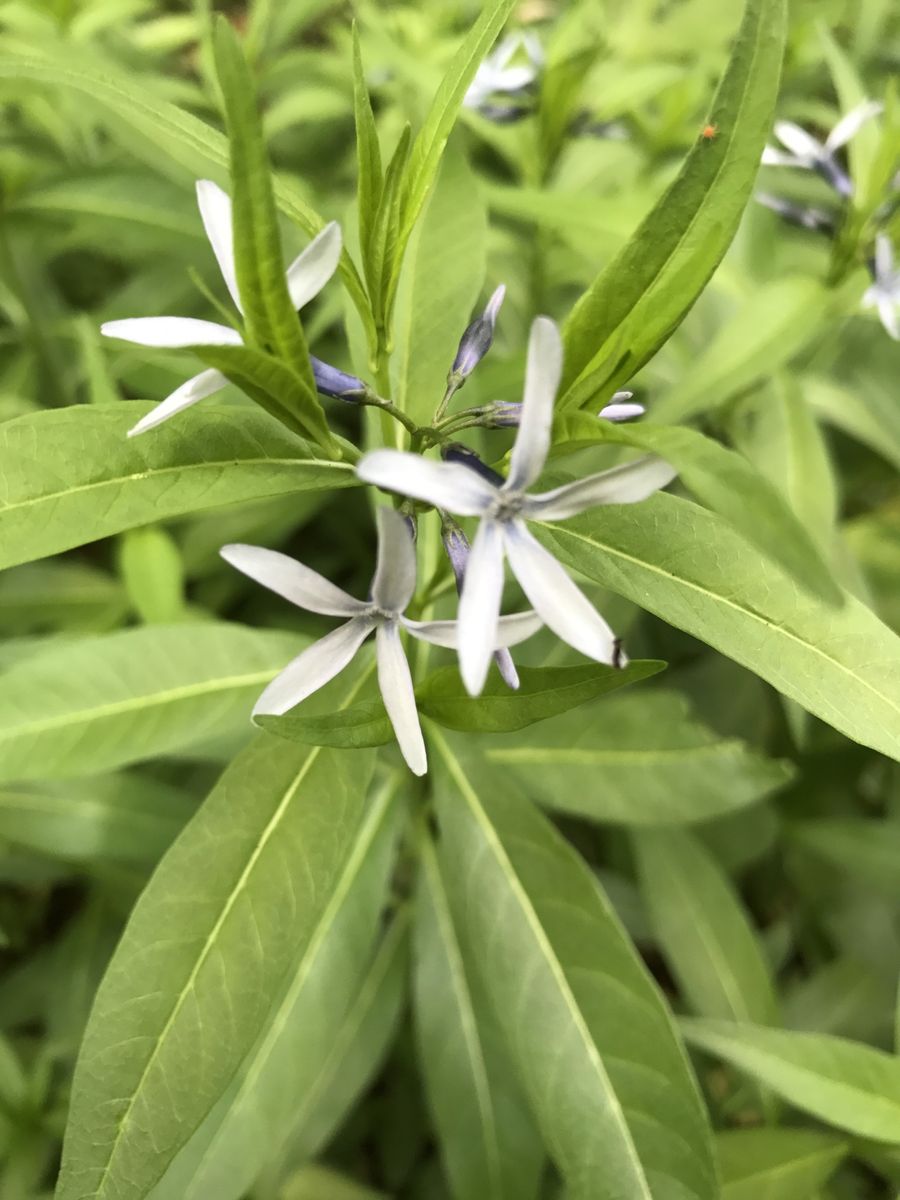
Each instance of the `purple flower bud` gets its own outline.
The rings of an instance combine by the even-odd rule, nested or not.
[[[332,366],[314,357],[310,356],[316,388],[321,393],[328,396],[349,400],[353,399],[355,395],[366,391],[366,386],[363,381]]]
[[[456,462],[468,467],[496,486],[502,486],[505,481],[503,477],[483,462],[479,456],[471,449],[459,443],[451,443],[441,447],[441,457],[448,462]]]
[[[466,566],[470,550],[470,544],[461,528],[453,521],[445,516],[442,524],[441,535],[443,545],[455,577],[457,592],[461,595]],[[494,659],[503,680],[511,690],[518,690],[520,683],[519,677],[509,650],[505,648],[494,651]]]
[[[455,376],[458,386],[468,377],[488,351],[492,343],[498,313],[505,294],[505,285],[501,284],[493,293],[483,313],[469,324],[462,337],[450,373],[451,378]]]
[[[488,406],[485,414],[487,427],[495,428],[516,428],[520,425],[522,406],[521,402],[497,401]]]

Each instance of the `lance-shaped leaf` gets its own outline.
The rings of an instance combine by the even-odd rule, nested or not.
[[[900,826],[893,820],[826,818],[793,823],[789,828],[789,837],[799,845],[816,855],[836,871],[844,873],[890,897],[900,899]]]
[[[840,609],[827,605],[801,589],[775,565],[758,556],[750,545],[714,514],[671,495],[657,495],[642,503],[638,521],[630,508],[610,506],[554,527],[535,527],[540,537],[564,562],[728,655],[846,735],[893,757],[900,757],[900,640],[861,603],[848,595]]]
[[[357,171],[359,238],[363,261],[368,261],[373,221],[379,204],[383,183],[383,173],[378,136],[364,72],[357,25],[354,20],[352,30],[352,40],[355,126],[357,146]]]
[[[729,1130],[717,1135],[716,1144],[723,1184],[722,1200],[796,1200],[817,1195],[847,1153],[847,1143],[838,1137],[817,1130],[797,1128],[767,1129]]]
[[[900,1143],[900,1059],[870,1046],[837,1037],[710,1020],[685,1019],[680,1023],[689,1044],[727,1062],[768,1086],[794,1106],[834,1126],[858,1135],[892,1143]]]
[[[564,417],[560,423],[559,436],[577,445],[605,442],[632,446],[664,458],[678,469],[680,481],[699,501],[721,514],[763,553],[773,558],[804,585],[833,603],[841,603],[841,594],[808,531],[773,484],[740,454],[692,429],[647,424],[619,425],[585,413],[575,413]]]
[[[189,112],[151,94],[146,87],[133,81],[110,59],[98,70],[96,47],[87,60],[70,40],[57,45],[32,39],[26,44],[4,39],[5,54],[0,55],[0,78],[28,81],[74,92],[81,102],[100,112],[105,122],[119,137],[128,150],[166,172],[176,165],[187,182],[206,174],[224,186],[228,184],[229,142],[221,132]],[[324,229],[325,221],[308,204],[294,182],[278,178],[273,185],[279,210],[312,237]],[[372,324],[364,288],[359,274],[345,249],[340,266],[343,282],[371,337]]]
[[[233,762],[202,808],[166,856],[137,904],[97,996],[77,1065],[57,1200],[142,1200],[232,1082],[244,1058],[265,1029],[271,1010],[316,932],[343,876],[364,814],[372,757],[294,747],[262,735]]]
[[[316,456],[309,446],[260,413],[205,405],[179,414],[179,419],[155,430],[152,437],[127,439],[127,431],[150,406],[125,404],[116,408],[80,406],[28,414],[0,425],[0,568],[51,555],[144,524],[244,501],[355,484],[351,464],[330,462]]]
[[[311,936],[284,979],[284,987],[267,1018],[262,1033],[240,1067],[237,1077],[154,1191],[154,1200],[202,1200],[213,1195],[219,1200],[239,1200],[250,1189],[262,1170],[293,1149],[293,1132],[309,1109],[310,1093],[319,1089],[335,1042],[365,980],[382,913],[395,848],[400,809],[397,796],[399,777],[395,775],[379,788],[371,800],[326,905],[321,908]]]
[[[599,395],[606,395],[630,377],[655,353],[688,312],[729,246],[753,186],[776,101],[785,34],[786,0],[746,0],[744,15],[726,71],[710,109],[709,122],[717,131],[711,139],[699,138],[676,179],[632,237],[577,304],[564,328],[565,358],[562,408],[584,407]]]
[[[0,780],[51,779],[98,773],[162,754],[182,752],[219,737],[238,737],[249,728],[249,712],[258,693],[302,647],[304,639],[296,635],[216,622],[130,629],[57,646],[51,642],[46,650],[11,667],[4,675],[0,695]]]
[[[768,1023],[774,1019],[776,1003],[772,978],[754,930],[730,881],[701,841],[685,830],[663,829],[637,833],[634,838],[642,892],[661,948],[692,1011],[701,1016]]]
[[[434,733],[440,775],[436,786],[442,864],[452,903],[505,1036],[511,1060],[526,1091],[548,1149],[576,1200],[660,1199],[672,1196],[713,1200],[718,1191],[710,1131],[698,1091],[666,1006],[590,871],[543,816],[498,773],[481,777],[478,788],[440,734]]]
[[[739,740],[723,737],[691,716],[684,698],[672,692],[654,689],[619,697],[611,697],[550,721],[528,733],[486,740],[482,751],[490,761],[513,773],[521,787],[547,808],[594,820],[634,826],[688,824],[739,810],[784,786],[792,777],[790,764],[767,759]]]
[[[420,876],[416,907],[414,992],[416,1023],[425,1087],[434,1115],[439,1144],[453,1196],[460,1200],[477,1196],[490,1200],[527,1200],[535,1195],[540,1183],[544,1155],[542,1146],[511,1072],[500,1039],[499,1028],[463,948],[451,912],[444,879],[432,843],[422,837],[420,854]]]

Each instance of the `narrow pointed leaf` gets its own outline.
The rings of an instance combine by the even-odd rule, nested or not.
[[[800,1200],[817,1195],[847,1153],[847,1143],[838,1137],[812,1129],[786,1128],[735,1130],[719,1133],[715,1139],[723,1184],[722,1200]]]
[[[370,701],[361,701],[338,713],[321,715],[306,715],[301,709],[280,716],[260,715],[254,718],[255,724],[280,738],[304,744],[356,749],[384,745],[394,740],[393,730],[381,698]]]
[[[383,182],[383,174],[378,136],[363,67],[357,26],[354,21],[352,33],[355,126],[356,130],[359,233],[363,261],[367,261],[371,240],[372,225],[379,203]]]

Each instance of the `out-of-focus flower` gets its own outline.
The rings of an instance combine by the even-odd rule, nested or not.
[[[813,170],[818,173],[845,198],[851,197],[853,190],[852,181],[837,160],[837,151],[851,139],[865,123],[883,110],[883,104],[875,101],[865,101],[846,114],[834,127],[822,143],[801,127],[790,121],[775,122],[774,131],[785,150],[766,145],[762,158],[763,165],[787,166]]]
[[[501,119],[512,119],[508,105],[491,105],[492,96],[514,96],[524,92],[535,83],[544,64],[544,52],[539,40],[535,34],[527,31],[518,31],[503,39],[492,53],[482,61],[467,91],[463,102],[466,107],[478,109],[491,120],[491,107],[498,107],[501,111]]]
[[[769,193],[759,192],[754,195],[757,202],[775,212],[789,223],[806,229],[831,235],[835,232],[836,224],[834,217],[826,211],[810,206],[801,205]]]
[[[893,340],[900,340],[900,321],[897,316],[900,309],[900,270],[895,266],[893,248],[891,241],[887,234],[879,233],[876,239],[874,259],[871,266],[874,281],[863,296],[863,305],[868,308],[876,308],[883,326]]]

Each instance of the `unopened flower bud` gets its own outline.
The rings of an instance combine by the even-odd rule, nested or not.
[[[493,470],[471,449],[459,443],[449,443],[441,447],[441,456],[445,461],[459,463],[468,467],[496,486],[502,486],[505,481],[503,476]]]
[[[505,285],[500,284],[494,291],[483,313],[469,324],[462,337],[447,382],[454,382],[458,388],[471,373],[489,350],[492,343],[497,317],[505,295]]]
[[[600,410],[598,417],[613,422],[623,422],[643,415],[645,411],[644,406],[638,403],[629,403],[633,395],[632,391],[618,391],[614,395],[610,403]]]
[[[355,396],[366,391],[366,386],[363,381],[310,355],[316,389],[322,394],[333,397],[352,401]]]

